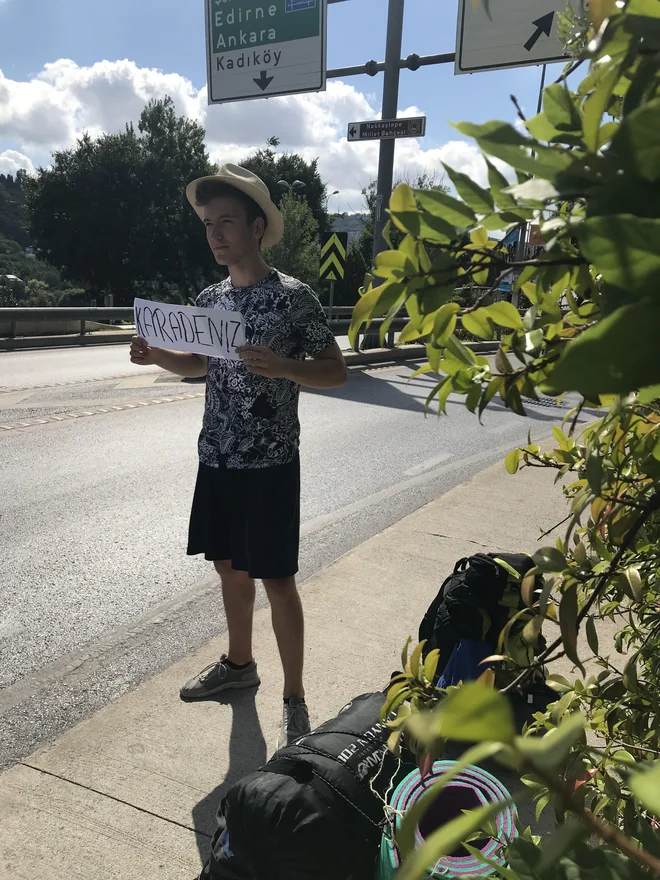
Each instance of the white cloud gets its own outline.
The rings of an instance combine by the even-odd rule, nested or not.
[[[278,136],[284,149],[297,150],[306,146],[315,146],[321,148],[345,135],[349,122],[356,118],[372,118],[375,112],[365,97],[352,86],[339,81],[329,83],[327,91],[311,94],[305,94],[206,107],[206,89],[202,90],[199,97],[203,105],[200,109],[200,120],[206,127],[208,140],[211,145],[237,144],[262,145],[267,137]]]
[[[166,74],[150,68],[140,68],[132,61],[99,62],[89,67],[80,67],[72,60],[63,59],[45,65],[42,71],[31,80],[24,82],[9,80],[0,70],[0,133],[5,139],[16,141],[26,148],[51,150],[71,146],[84,130],[96,135],[104,131],[120,131],[127,121],[137,121],[144,105],[151,98],[169,94],[174,100],[179,113],[197,117],[199,104],[197,92],[189,81],[177,74]]]
[[[237,161],[251,149],[265,145],[267,137],[278,136],[283,150],[299,152],[308,159],[318,158],[320,171],[332,190],[341,190],[330,206],[338,210],[362,210],[361,189],[377,176],[378,146],[372,143],[346,143],[346,130],[350,121],[379,117],[372,98],[341,81],[331,81],[324,92],[207,107],[206,88],[196,89],[190,80],[177,74],[139,67],[130,60],[101,61],[85,68],[66,58],[48,64],[31,80],[22,82],[9,79],[0,70],[0,147],[18,147],[0,154],[4,168],[26,167],[33,171],[33,163],[43,162],[52,150],[70,147],[85,130],[95,135],[122,130],[127,121],[136,122],[147,100],[171,95],[178,113],[197,119],[207,129],[207,143],[213,161]],[[397,173],[413,174],[441,171],[441,160],[472,176],[483,185],[486,181],[486,167],[475,147],[458,139],[436,148],[425,148],[422,141],[404,139],[397,144]],[[399,115],[422,115],[422,109],[410,106]]]
[[[30,158],[15,150],[6,150],[0,153],[0,174],[8,175],[15,175],[20,170],[25,170],[29,173],[34,173],[35,169],[33,162]]]
[[[455,170],[466,174],[482,187],[488,187],[487,166],[480,151],[475,145],[459,140],[454,140],[448,142],[436,150],[432,151],[437,158],[438,162],[443,162]],[[513,179],[513,173],[509,166],[500,160],[491,157],[490,161],[508,178]]]

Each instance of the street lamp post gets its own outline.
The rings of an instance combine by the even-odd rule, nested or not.
[[[299,180],[294,180],[293,183],[288,183],[290,182],[283,180],[278,181],[278,185],[295,193],[301,192],[306,188],[306,184]]]
[[[339,190],[336,190],[331,193],[326,195],[325,204],[325,208],[327,214],[328,208],[329,199],[335,195],[339,194]]]

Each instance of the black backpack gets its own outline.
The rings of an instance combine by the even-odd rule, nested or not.
[[[435,681],[440,678],[457,643],[463,638],[486,642],[496,652],[499,635],[512,617],[525,606],[521,593],[521,586],[524,576],[534,565],[531,557],[521,554],[497,553],[480,553],[458,561],[451,576],[447,578],[425,614],[419,629],[419,641],[425,641],[424,656],[434,649],[441,651]],[[532,611],[515,623],[515,633],[519,633],[532,616]],[[540,590],[543,584],[542,576],[536,575],[533,591]],[[537,648],[543,645],[541,636]]]
[[[199,880],[361,880],[373,875],[384,823],[384,797],[401,766],[386,746],[390,731],[379,723],[379,715],[385,700],[384,692],[358,696],[336,716],[293,745],[279,750],[266,765],[233,785],[223,800],[221,826],[213,841],[211,857]]]

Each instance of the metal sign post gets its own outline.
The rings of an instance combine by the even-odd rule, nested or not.
[[[239,3],[231,3],[226,0],[206,0],[206,16],[208,80],[208,102],[212,104],[314,91],[324,90],[326,81],[326,0],[243,0]]]
[[[398,101],[400,61],[404,12],[404,0],[389,0],[382,105],[382,120],[396,119]],[[392,191],[395,148],[395,138],[380,139],[380,145],[377,184],[373,255],[374,261],[379,253],[388,248],[383,234],[387,221],[386,210],[390,200]],[[371,332],[364,335],[362,349],[376,348],[380,346],[379,334]]]
[[[389,0],[382,105],[382,120],[395,119],[397,115],[399,84],[399,62],[401,51],[404,14],[404,0]],[[387,221],[386,210],[392,193],[395,146],[395,139],[382,139],[380,143],[379,162],[378,166],[376,211],[374,231],[374,258],[388,246],[382,236]]]

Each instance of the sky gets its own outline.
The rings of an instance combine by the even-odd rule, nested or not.
[[[377,176],[378,145],[346,142],[348,123],[379,118],[383,74],[330,79],[325,92],[211,106],[207,105],[204,14],[204,0],[0,0],[0,174],[48,165],[53,150],[71,147],[84,130],[94,135],[122,130],[128,120],[136,121],[147,100],[170,94],[179,112],[197,119],[207,129],[207,146],[214,162],[235,162],[273,136],[280,138],[280,150],[302,153],[308,159],[319,157],[319,168],[329,192],[340,191],[329,202],[330,211],[362,211],[361,189]],[[443,161],[485,184],[485,166],[475,146],[452,128],[451,122],[504,119],[515,123],[515,112],[509,96],[514,93],[528,116],[536,113],[541,67],[528,67],[455,76],[452,63],[401,72],[398,116],[427,115],[426,137],[396,141],[396,172],[398,176],[441,172]],[[347,0],[328,6],[328,69],[384,60],[387,0]],[[455,51],[457,0],[406,0],[402,54],[436,54]],[[549,79],[559,74],[560,66],[548,67]]]

